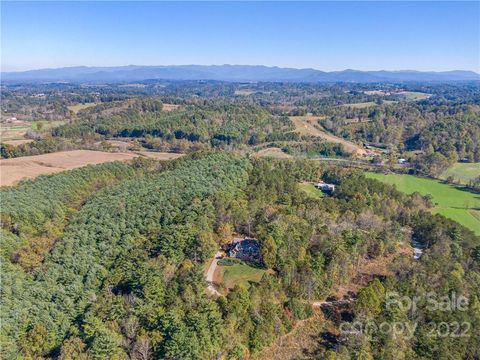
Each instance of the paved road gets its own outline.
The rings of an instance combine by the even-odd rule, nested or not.
[[[221,294],[216,290],[213,282],[214,278],[214,273],[218,264],[218,260],[220,259],[222,254],[219,250],[215,255],[215,256],[208,269],[206,275],[206,280],[208,284],[207,289],[212,295],[221,296]]]

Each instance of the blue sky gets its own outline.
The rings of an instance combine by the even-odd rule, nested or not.
[[[480,2],[436,2],[419,2],[262,2],[1,2],[1,58],[3,72],[40,68],[84,65],[92,66],[198,64],[256,64],[303,68],[308,67],[330,71],[350,68],[364,70],[394,70],[407,69],[439,71],[457,69],[480,71]]]

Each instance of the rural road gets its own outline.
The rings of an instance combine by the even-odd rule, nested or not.
[[[216,289],[215,289],[213,281],[214,275],[214,273],[218,264],[218,260],[220,259],[222,254],[219,250],[216,254],[209,267],[206,274],[206,280],[208,284],[207,289],[212,295],[222,296],[221,295]]]

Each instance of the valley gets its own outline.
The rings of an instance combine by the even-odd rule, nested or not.
[[[414,354],[419,343],[437,357],[444,340],[424,341],[421,334],[429,329],[429,309],[421,303],[417,311],[418,336],[384,334],[354,335],[343,330],[354,323],[392,324],[392,315],[410,322],[414,319],[399,311],[391,314],[387,294],[449,293],[455,291],[475,301],[474,275],[478,272],[479,227],[478,120],[476,108],[459,102],[478,103],[470,85],[393,85],[263,83],[246,85],[228,82],[180,82],[160,80],[127,84],[95,85],[36,84],[25,88],[7,87],[2,118],[22,117],[21,132],[1,138],[1,157],[2,282],[7,290],[0,301],[2,358],[13,359],[17,356],[79,358],[137,358],[139,347],[150,353],[145,359],[240,359],[355,358],[360,350],[375,358],[387,358],[390,353]],[[475,306],[466,312],[435,313],[435,322],[458,321],[475,317]],[[474,337],[460,339],[466,357],[476,348]],[[252,241],[244,250],[231,242],[246,237]]]
[[[0,137],[0,360],[480,360],[480,1],[98,1],[36,1],[1,2]]]

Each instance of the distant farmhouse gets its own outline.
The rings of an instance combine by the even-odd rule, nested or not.
[[[323,192],[326,193],[333,193],[335,190],[335,185],[333,184],[329,184],[322,181],[319,182],[315,184],[316,189],[317,188]]]
[[[254,239],[240,239],[232,242],[229,246],[227,250],[228,257],[237,258],[249,262],[253,262],[257,263],[261,261],[260,248],[258,241]]]

